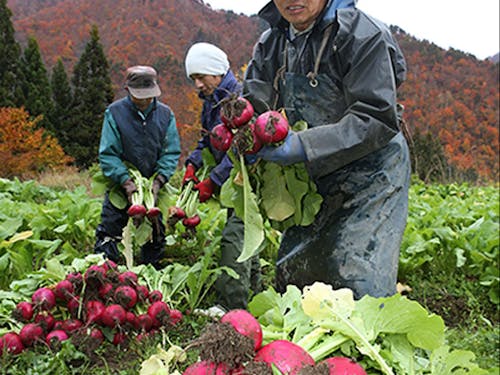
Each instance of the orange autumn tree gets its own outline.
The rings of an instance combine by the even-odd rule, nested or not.
[[[9,178],[17,176],[26,176],[31,177],[44,170],[53,169],[57,169],[72,162],[71,158],[65,154],[61,146],[58,144],[57,139],[48,134],[43,128],[37,128],[37,123],[41,120],[40,116],[32,120],[27,112],[22,108],[0,108],[0,159],[3,161],[0,164],[0,177]]]

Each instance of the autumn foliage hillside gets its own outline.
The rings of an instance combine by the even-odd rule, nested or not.
[[[125,67],[134,64],[151,64],[160,71],[160,83],[163,93],[162,99],[173,108],[181,128],[183,139],[195,139],[198,135],[197,126],[200,103],[185,75],[183,61],[187,48],[195,41],[213,42],[226,50],[236,73],[240,72],[250,58],[253,46],[264,26],[256,17],[249,17],[231,12],[215,11],[200,0],[71,0],[8,0],[7,4],[13,13],[13,21],[17,38],[24,46],[30,34],[37,39],[49,70],[61,56],[70,75],[88,39],[89,31],[93,24],[97,25],[111,69],[111,75],[117,97],[123,95],[121,88]],[[499,181],[499,90],[499,66],[490,61],[481,61],[472,56],[456,50],[444,50],[429,42],[418,40],[397,27],[392,27],[407,59],[409,70],[408,79],[401,89],[401,100],[405,106],[407,123],[413,134],[429,134],[442,142],[447,161],[454,167],[464,171],[472,171],[481,179]]]

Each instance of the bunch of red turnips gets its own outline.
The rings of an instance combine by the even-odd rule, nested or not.
[[[218,322],[208,325],[187,349],[195,348],[199,350],[199,361],[191,365],[184,371],[182,375],[204,375],[208,374],[223,375],[274,375],[273,368],[278,370],[282,375],[366,375],[364,369],[358,364],[348,358],[340,357],[333,357],[325,359],[317,363],[302,347],[288,340],[275,340],[263,345],[263,332],[260,324],[256,318],[247,311],[242,309],[235,309],[224,314]]]
[[[270,110],[256,116],[253,106],[246,98],[232,95],[221,102],[221,111],[220,115],[222,122],[214,127],[210,133],[210,142],[215,149],[225,152],[232,148],[234,148],[238,154],[256,154],[263,146],[282,142],[286,137],[290,128],[287,119],[279,112],[274,110]]]
[[[138,276],[132,271],[120,272],[114,262],[107,260],[101,265],[92,265],[83,273],[77,272],[68,274],[65,279],[52,286],[39,288],[32,295],[31,300],[18,303],[11,316],[23,325],[19,332],[9,332],[0,337],[0,355],[4,353],[18,354],[29,348],[39,345],[45,345],[55,350],[62,341],[78,337],[78,342],[96,347],[106,340],[117,345],[133,339],[140,340],[149,335],[153,335],[163,330],[171,329],[184,318],[179,310],[170,308],[163,300],[162,293],[158,290],[151,290],[138,282]]]

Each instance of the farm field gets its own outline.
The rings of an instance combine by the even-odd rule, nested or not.
[[[401,251],[399,277],[401,294],[383,299],[367,298],[353,302],[348,293],[329,290],[325,285],[315,284],[306,292],[291,286],[282,296],[273,290],[273,264],[280,233],[267,226],[261,254],[265,290],[252,298],[248,311],[258,319],[263,331],[263,344],[278,340],[288,340],[302,347],[318,362],[325,358],[340,355],[354,359],[371,374],[499,374],[499,340],[499,186],[471,186],[466,184],[430,185],[414,180],[410,191],[410,215]],[[211,306],[214,298],[211,287],[223,269],[217,268],[218,246],[226,214],[215,200],[198,206],[201,221],[194,236],[186,238],[181,227],[168,236],[167,257],[161,270],[135,264],[130,269],[137,277],[133,284],[161,293],[160,301],[169,308],[169,316],[159,313],[155,328],[146,335],[143,326],[128,325],[114,314],[106,324],[87,319],[84,326],[70,329],[69,339],[51,345],[35,343],[16,354],[4,352],[0,359],[0,374],[180,374],[205,352],[192,343],[219,322],[213,319],[191,313],[197,309]],[[70,275],[83,274],[105,260],[92,253],[95,226],[99,223],[102,197],[92,193],[88,173],[59,181],[52,176],[36,181],[0,180],[0,336],[21,330],[28,322],[13,313],[20,302],[31,301],[36,290],[52,288]],[[89,315],[80,303],[73,312],[64,297],[58,297],[57,302],[44,310],[44,315],[52,314],[56,321],[81,320]],[[314,315],[323,308],[313,305],[316,297],[333,299],[328,323],[318,321]],[[142,297],[128,310],[137,315],[145,314],[158,300]],[[105,272],[116,287],[130,285],[119,277],[128,270],[121,265]],[[86,300],[94,279],[88,278],[83,288],[70,293]],[[103,334],[96,342],[88,333],[98,326]],[[174,188],[180,176],[174,176],[171,182]]]

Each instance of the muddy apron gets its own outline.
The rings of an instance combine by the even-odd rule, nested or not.
[[[408,147],[401,131],[383,148],[321,178],[314,178],[324,202],[313,224],[307,227],[295,226],[287,229],[283,234],[278,253],[276,273],[276,288],[283,293],[289,283],[302,288],[316,281],[322,281],[330,284],[336,289],[343,287],[352,288],[356,299],[368,294],[376,297],[392,295],[396,290],[397,275],[400,245],[406,224],[408,205],[408,191],[410,176]],[[290,123],[303,119],[312,127],[322,124],[331,124],[340,120],[346,106],[341,91],[329,76],[317,73],[305,75],[286,72],[281,76],[279,92]]]

